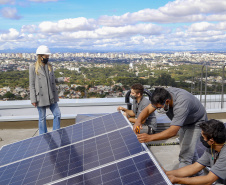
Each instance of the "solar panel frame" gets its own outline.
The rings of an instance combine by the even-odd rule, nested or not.
[[[60,178],[66,177],[75,173],[79,173],[96,167],[102,165],[106,165],[106,164],[116,160],[121,160],[121,159],[141,152],[146,150],[142,146],[135,151],[128,149],[125,142],[123,146],[123,144],[118,142],[118,137],[123,142],[131,132],[131,129],[128,127],[117,131],[111,132],[107,134],[71,145],[39,155],[7,166],[11,171],[10,177],[7,171],[9,169],[5,169],[0,177],[1,178],[0,185],[4,179],[4,183],[8,179],[9,183],[15,183],[19,184],[17,176],[21,176],[19,179],[23,185],[25,182],[33,184],[41,184],[39,181],[42,179],[38,177],[47,178],[51,175],[51,181],[56,180]],[[133,134],[133,143],[130,144],[135,148],[139,142]],[[27,181],[29,180],[34,180],[34,182]],[[127,135],[122,135],[123,133],[127,133]],[[21,175],[21,169],[24,172]],[[48,172],[46,169],[48,166]]]
[[[127,184],[167,184],[167,182],[163,181],[164,179],[162,175],[157,172],[159,172],[153,161],[150,158],[148,153],[143,153],[141,154],[136,156],[122,161],[116,162],[110,165],[96,169],[92,171],[82,174],[54,183],[48,183],[51,184],[59,185],[78,184],[82,184],[85,180],[85,184],[87,182],[91,184]],[[163,183],[160,183],[161,179]]]
[[[137,137],[130,137],[135,135],[132,130],[131,131],[132,126],[128,120],[124,118],[121,112],[119,117],[114,118],[114,122],[120,122],[122,117],[126,122],[127,126],[118,128],[114,130],[110,130],[116,127],[108,127],[108,130],[105,129],[105,133],[92,137],[88,131],[83,133],[88,134],[88,138],[77,141],[74,143],[70,143],[71,140],[65,136],[63,139],[63,145],[61,145],[62,137],[62,133],[66,130],[63,129],[55,131],[51,134],[57,136],[51,137],[48,133],[41,137],[40,141],[36,141],[39,145],[43,142],[42,140],[46,140],[51,149],[52,150],[37,154],[33,150],[34,155],[11,163],[0,166],[0,174],[1,183],[6,184],[10,182],[17,184],[21,183],[24,184],[34,184],[35,181],[37,185],[46,183],[49,184],[59,183],[65,180],[69,179],[103,168],[112,164],[112,163],[116,163],[145,154],[148,154],[166,183],[163,184],[171,184],[171,183],[154,157],[148,149],[145,144],[141,144],[142,150],[139,150],[139,147],[136,148],[131,142],[138,142]],[[105,147],[106,148],[102,150],[107,150],[103,156],[104,162],[99,164],[93,160],[91,153],[95,154],[93,142],[88,143],[90,146],[86,148],[91,148],[90,153],[86,153],[85,149],[85,145],[83,144],[94,139],[101,139],[101,137],[104,142],[106,139],[106,135],[109,136],[108,140],[110,144],[109,145],[116,147],[113,154],[115,159],[105,159],[109,154],[109,148]],[[79,168],[74,171],[72,170],[67,176],[66,173],[67,169],[73,169],[73,164],[69,167],[64,166],[59,164],[67,163],[72,159],[68,159],[68,155],[64,153],[69,151],[73,146],[73,145],[77,145],[78,147],[83,148],[85,158],[88,162],[89,167],[87,168],[82,162],[83,169]],[[59,165],[58,172],[60,173],[55,173],[57,169],[50,168],[50,162],[44,157],[50,154],[52,155],[52,160],[55,160],[55,166]],[[122,136],[126,136],[126,130],[130,130],[129,137],[125,137],[124,142],[124,148],[120,147],[120,138],[119,140],[120,132]],[[26,175],[30,178],[23,178],[21,171],[25,171],[25,169],[29,164],[29,171],[26,171]],[[41,174],[45,175],[49,176],[41,179],[39,179],[43,181],[37,181],[40,175]],[[33,174],[37,174],[38,170],[37,166],[42,167],[42,173],[41,170],[39,176]],[[97,118],[109,120],[109,118],[105,115]],[[56,174],[51,176],[51,183],[47,183],[50,181],[50,176],[47,175],[51,173],[51,172]],[[31,145],[32,141],[22,140],[27,144]],[[125,151],[126,147],[128,151],[127,154],[122,154],[124,153],[120,151]],[[88,121],[96,120],[96,118],[87,121],[86,119],[85,123],[91,123]],[[100,153],[96,156],[101,159],[102,155]],[[96,131],[93,129],[98,127],[96,125],[92,127],[94,133]],[[72,136],[73,129],[68,128]],[[77,158],[74,162],[78,165],[79,161]],[[101,147],[96,151],[101,153]],[[102,142],[99,147],[104,146]],[[20,146],[25,144],[21,143],[20,142]],[[62,156],[58,160],[58,156]],[[107,114],[112,115],[117,113]],[[15,145],[11,145],[15,148]],[[8,173],[9,170],[12,173]],[[70,155],[72,154],[70,150]],[[79,122],[82,124],[83,122]],[[91,158],[88,156],[89,154]]]
[[[168,178],[159,164],[153,155],[147,147],[145,143],[141,143],[141,144],[145,149],[145,153],[147,153],[150,157],[153,162],[162,176],[165,181],[168,185],[172,185],[172,184]],[[57,183],[59,183],[59,185],[61,185],[62,180],[66,180],[70,178],[64,178],[66,179],[62,179],[58,181],[49,183],[47,184],[49,185]],[[126,120],[131,129],[133,129],[133,127],[127,118]],[[101,167],[103,166],[92,169],[93,170],[100,169],[98,168],[102,168],[105,166]],[[75,177],[79,176],[77,175],[79,174],[72,176],[72,178]],[[111,164],[113,164],[117,161],[115,161]],[[161,183],[158,183],[158,185],[161,185]],[[121,114],[123,114],[122,111],[121,112],[120,110]],[[88,172],[84,172],[84,174],[86,173]],[[148,181],[147,184],[149,184]],[[110,165],[109,163],[108,166]]]
[[[111,113],[82,122],[56,130],[56,131],[46,133],[42,135],[34,137],[17,142],[7,145],[3,146],[0,151],[0,167],[20,160],[26,158],[32,157],[32,156],[47,152],[54,149],[54,147],[56,148],[64,146],[69,145],[78,141],[87,139],[93,136],[97,133],[97,134],[102,135],[103,131],[101,132],[99,128],[101,127],[95,123],[93,123],[92,127],[94,130],[95,134],[91,135],[93,134],[89,131],[89,129],[83,129],[84,128],[83,127],[88,128],[86,126],[88,125],[95,120],[102,118],[108,121],[107,116],[111,116],[113,121],[114,118],[116,123],[116,121],[122,121],[116,117],[115,119],[112,115],[120,115],[121,119],[124,115],[115,113],[111,114]],[[120,129],[121,128],[116,125],[111,124],[106,127],[106,125],[102,125],[101,129],[105,128],[104,132],[108,132],[114,130]],[[69,138],[67,132],[72,132],[71,134],[71,138]],[[50,142],[54,139],[54,145]],[[21,150],[17,150],[23,146],[25,146]],[[80,126],[82,127],[82,129],[80,129],[76,128]],[[126,122],[125,127],[129,126]],[[45,141],[49,140],[50,144]],[[5,152],[5,156],[1,154]],[[84,130],[84,133],[79,131]],[[65,133],[63,137],[62,133]],[[63,138],[64,136],[64,139],[60,139]],[[72,136],[77,136],[75,137]]]

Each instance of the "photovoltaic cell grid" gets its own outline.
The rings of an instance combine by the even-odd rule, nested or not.
[[[165,181],[165,176],[161,174],[159,170],[153,162],[147,152],[144,146],[139,143],[134,133],[121,113],[114,113],[109,115],[82,123],[88,127],[82,126],[75,129],[82,129],[80,131],[82,139],[75,139],[75,143],[72,143],[74,140],[72,136],[75,127],[68,127],[64,129],[61,129],[50,134],[46,134],[39,137],[41,141],[45,139],[49,147],[47,152],[36,155],[4,166],[0,168],[0,184],[44,184],[48,183],[55,184],[114,184],[118,182],[117,184],[151,184],[171,184]],[[100,131],[95,132],[96,126],[100,129],[104,129],[105,134],[99,135]],[[67,132],[59,131],[70,128],[71,132]],[[59,137],[53,137],[57,133],[61,133]],[[99,133],[94,138],[92,133]],[[121,125],[126,125],[128,126],[120,129]],[[93,125],[90,128],[87,123]],[[25,151],[30,153],[30,150]],[[111,131],[113,127],[115,130]]]
[[[103,116],[107,114],[105,113],[101,113],[103,114],[77,114],[76,119],[76,123],[83,122],[87,120],[89,120],[93,118]]]
[[[31,158],[22,161],[8,166],[1,174],[0,179],[1,179],[0,184],[27,184],[25,183],[34,184],[41,184],[61,179],[62,178],[102,165],[106,164],[113,161],[141,152],[145,150],[138,142],[135,135],[131,132],[131,128],[127,127],[127,128],[94,138],[72,145],[68,146]]]
[[[162,176],[159,172],[155,165],[148,154],[142,154],[142,155],[113,164],[84,174],[56,183],[55,185],[67,185],[74,184],[78,185],[89,184],[93,184],[98,185],[96,184],[113,185],[119,185],[132,184],[130,185],[139,184],[153,184],[164,185],[166,184]]]
[[[0,151],[0,166],[20,160],[26,158],[60,147],[64,146],[95,136],[111,131],[113,131],[122,127],[128,126],[127,121],[123,117],[123,115],[116,112],[116,113],[106,115],[102,117],[95,118],[91,120],[60,129],[56,131],[52,132],[39,136],[28,139],[15,143],[3,147]]]

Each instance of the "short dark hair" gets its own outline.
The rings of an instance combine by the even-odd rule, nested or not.
[[[209,139],[213,139],[216,143],[221,144],[225,143],[226,139],[226,131],[224,123],[218,120],[212,119],[211,120],[203,122],[200,125],[201,130],[202,128],[203,134],[207,137],[208,141]]]
[[[144,89],[143,85],[139,83],[136,83],[132,85],[131,88],[132,89],[137,93],[140,93],[142,97],[144,90]]]
[[[153,93],[152,92],[151,103],[154,105],[159,104],[163,105],[167,99],[171,99],[171,96],[169,92],[165,89],[161,87],[157,88],[156,87]]]

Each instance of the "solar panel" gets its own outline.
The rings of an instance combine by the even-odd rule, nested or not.
[[[80,175],[69,178],[59,182],[54,183],[57,185],[82,184],[95,184],[102,184],[107,185],[118,184],[116,185],[125,184],[157,184],[161,185],[166,184],[165,180],[153,162],[148,154],[141,154],[141,155],[119,162],[117,162],[108,166]]]
[[[94,119],[67,127],[58,130],[53,132],[48,133],[25,140],[5,146],[0,150],[0,166],[10,163],[42,153],[46,152],[55,148],[61,147],[82,140],[87,139],[94,136],[100,135],[107,132],[112,131],[128,126],[128,122],[124,119],[122,114],[115,113],[106,115],[102,117],[94,118]]]
[[[76,119],[76,123],[82,122],[88,120],[90,120],[92,118],[99,117],[105,115],[106,115],[106,113],[104,114],[77,114]]]
[[[0,184],[79,184],[87,183],[98,184],[127,184],[131,183],[146,184],[171,184],[168,179],[144,144],[140,144],[132,130],[130,124],[121,113],[116,112],[111,114],[106,115],[83,122],[42,135],[3,147],[0,153],[1,164],[0,169]]]

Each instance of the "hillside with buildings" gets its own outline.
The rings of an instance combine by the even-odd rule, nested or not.
[[[121,53],[55,53],[51,55],[50,61],[54,68],[56,77],[70,77],[70,83],[58,84],[59,98],[73,98],[116,97],[124,96],[127,91],[133,83],[142,83],[145,87],[150,89],[156,86],[171,86],[183,88],[194,94],[200,94],[201,73],[203,73],[203,81],[206,80],[208,94],[215,94],[221,92],[222,74],[223,69],[226,58],[226,54],[222,53],[202,53],[180,52],[174,53],[135,53],[131,54]],[[17,99],[29,99],[29,65],[36,61],[36,55],[33,53],[0,53],[0,100]],[[203,70],[205,64],[208,69]]]

